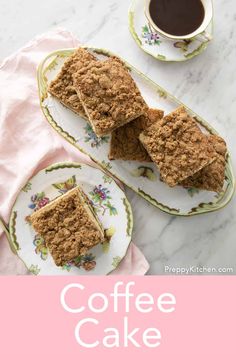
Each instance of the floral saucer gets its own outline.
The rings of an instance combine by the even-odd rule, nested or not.
[[[200,41],[199,36],[189,40],[180,40],[178,41],[169,39],[162,36],[153,30],[150,25],[145,15],[144,10],[144,0],[133,0],[130,7],[129,12],[129,28],[132,35],[134,39],[140,48],[150,55],[159,60],[164,61],[173,61],[175,62],[188,60],[200,54],[208,47],[209,41],[204,42]],[[205,32],[211,37],[213,32],[213,23],[211,22]]]
[[[12,209],[9,226],[9,240],[11,247],[18,255],[32,274],[39,275],[105,275],[114,270],[125,255],[131,240],[133,221],[131,207],[124,193],[110,176],[106,175],[103,171],[84,164],[80,164],[72,162],[65,162],[52,165],[41,171],[32,178],[20,192]],[[90,201],[107,234],[111,237],[110,241],[92,248],[86,255],[80,256],[61,267],[56,266],[47,248],[44,240],[40,235],[35,233],[28,220],[30,214],[46,205],[52,200],[78,185],[80,185]]]

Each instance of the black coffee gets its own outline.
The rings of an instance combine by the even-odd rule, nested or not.
[[[202,23],[204,19],[205,14],[204,7],[201,0],[151,0],[150,5],[150,14],[153,21],[160,29],[169,34],[180,36],[186,35],[191,33],[198,29]]]

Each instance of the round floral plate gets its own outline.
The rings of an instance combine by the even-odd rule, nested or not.
[[[185,61],[192,58],[201,53],[205,50],[209,43],[209,41],[205,42],[201,42],[198,37],[196,37],[190,40],[179,40],[179,41],[168,39],[160,35],[151,28],[149,23],[145,15],[144,10],[144,0],[133,0],[130,7],[129,12],[129,28],[132,35],[134,39],[140,48],[155,58],[162,61]],[[213,23],[211,22],[206,31],[212,38],[213,32]]]
[[[131,207],[124,193],[112,178],[100,170],[87,165],[69,162],[65,162],[52,165],[41,171],[31,179],[21,191],[17,198],[11,213],[9,228],[11,245],[25,264],[31,273],[38,275],[105,275],[114,270],[125,255],[131,240],[133,221]],[[61,267],[56,266],[48,250],[42,237],[36,233],[28,221],[28,216],[32,213],[50,202],[50,201],[63,194],[79,184],[88,197],[92,204],[98,217],[107,233],[112,236],[110,242],[106,242],[93,248],[84,256],[79,257]]]
[[[141,163],[134,161],[124,161],[116,160],[110,161],[108,157],[110,140],[110,136],[99,138],[96,136],[88,122],[83,119],[65,107],[56,99],[47,93],[47,87],[51,80],[55,78],[66,58],[73,53],[74,49],[67,49],[54,52],[48,55],[39,66],[38,71],[38,81],[41,106],[47,120],[56,131],[68,141],[81,151],[89,156],[108,172],[117,178],[141,196],[158,208],[170,214],[184,216],[190,216],[203,213],[212,212],[224,207],[231,199],[233,195],[235,183],[231,164],[230,155],[227,156],[227,161],[224,187],[221,193],[202,191],[192,188],[186,189],[179,186],[172,188],[161,182],[158,170],[153,163]],[[137,84],[145,100],[150,107],[157,108],[164,110],[166,114],[183,104],[158,85],[126,62],[125,63],[130,69],[130,73],[134,80]],[[190,115],[194,117],[202,130],[211,134],[218,134],[207,122],[185,106]],[[89,49],[95,55],[101,59],[110,55],[115,55],[105,50],[104,49]]]

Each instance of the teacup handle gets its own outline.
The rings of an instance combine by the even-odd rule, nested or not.
[[[208,33],[205,31],[201,33],[197,36],[196,35],[196,40],[198,40],[202,42],[203,43],[211,41],[213,39],[212,35]]]

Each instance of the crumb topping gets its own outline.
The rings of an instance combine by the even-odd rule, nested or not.
[[[119,128],[112,132],[111,137],[109,157],[111,160],[116,159],[129,160],[133,160],[143,162],[147,162],[152,161],[148,154],[146,150],[141,143],[139,139],[139,136],[142,131],[163,117],[164,113],[163,111],[156,109],[152,109],[150,108],[146,116],[142,116],[131,122]]]
[[[205,167],[200,171],[184,180],[181,184],[185,187],[190,188],[192,187],[216,192],[220,192],[222,189],[224,184],[225,176],[226,157],[227,149],[225,141],[221,137],[214,135],[209,135],[208,140],[209,144],[211,144],[215,151],[215,155],[216,159],[209,165]]]
[[[194,119],[190,117],[184,107],[180,107],[175,111],[166,116],[157,123],[150,127],[140,135],[140,139],[152,159],[159,167],[162,180],[172,187],[176,185],[188,177],[199,171],[205,166],[210,164],[214,159],[214,150],[210,144],[208,144],[208,139],[201,131]]]
[[[45,240],[47,246],[57,266],[60,266],[80,255],[86,254],[90,248],[104,241],[104,235],[96,219],[86,207],[85,201],[77,187],[71,191],[67,193],[31,215],[30,220],[36,232],[38,232]]]
[[[107,134],[121,126],[139,117],[147,112],[147,107],[135,83],[124,64],[117,57],[112,57],[104,61],[100,61],[89,63],[89,65],[76,72],[73,77],[74,86],[82,102],[89,119],[94,130],[99,137]]]

